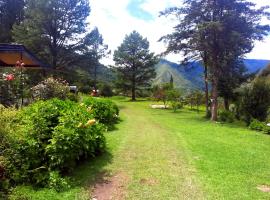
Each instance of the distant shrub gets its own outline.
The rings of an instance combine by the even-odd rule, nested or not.
[[[260,120],[254,119],[253,119],[250,124],[249,127],[250,129],[258,131],[263,131],[263,130],[265,126],[265,124],[264,123],[259,121]]]
[[[74,102],[68,100],[64,101],[57,99],[53,99],[46,101],[39,101],[23,109],[17,118],[19,126],[11,136],[13,140],[10,145],[6,146],[4,155],[7,160],[7,169],[11,180],[16,183],[31,183],[40,186],[47,186],[50,182],[50,186],[56,185],[60,182],[65,186],[65,181],[57,178],[56,172],[63,173],[71,171],[78,162],[87,158],[93,157],[103,151],[105,147],[105,139],[103,134],[104,126],[95,121],[94,116],[85,108]]]
[[[78,94],[72,93],[68,93],[67,95],[67,99],[68,99],[75,102],[79,102],[80,100],[80,96]]]
[[[250,124],[249,127],[250,129],[258,131],[261,131],[267,134],[270,134],[270,127],[266,125],[267,124],[256,119],[253,119]]]
[[[176,110],[182,108],[183,106],[183,101],[181,98],[181,92],[177,89],[173,88],[173,84],[169,83],[164,83],[166,84],[158,85],[154,86],[152,90],[153,94],[152,96],[153,100],[160,101],[162,101],[165,107],[167,107],[167,104],[170,104],[174,112],[176,112]]]
[[[62,99],[62,100],[66,99],[69,93],[70,89],[66,81],[60,79],[56,79],[52,77],[50,77],[40,83],[31,89],[32,93],[32,98],[33,96],[34,100],[46,100],[54,98]]]
[[[175,112],[179,109],[183,108],[183,104],[179,101],[172,101],[171,104],[173,111]]]
[[[260,78],[261,79],[256,79],[252,84],[245,86],[247,87],[242,88],[242,91],[240,91],[240,98],[238,103],[239,105],[239,114],[247,123],[248,125],[251,121],[251,119],[256,119],[260,121],[265,121],[267,118],[267,113],[270,106],[270,85],[266,83],[266,79]]]
[[[119,109],[116,104],[109,100],[105,99],[90,97],[89,98],[85,98],[83,102],[85,107],[89,110],[98,121],[108,126],[110,126],[116,123],[118,119],[119,111]]]
[[[104,97],[112,97],[113,95],[113,91],[111,86],[107,84],[102,84],[100,87],[99,92],[100,90],[100,95]]]
[[[270,134],[270,127],[269,126],[265,126],[263,130],[264,133],[266,134]]]
[[[229,111],[223,110],[224,111],[220,111],[218,116],[220,121],[223,122],[232,123],[236,120],[235,119],[234,113],[233,113]]]

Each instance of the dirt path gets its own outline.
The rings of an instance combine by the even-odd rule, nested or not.
[[[203,195],[194,174],[195,171],[188,162],[188,156],[183,146],[176,141],[173,134],[171,134],[169,129],[163,127],[162,122],[155,122],[153,113],[149,109],[145,103],[124,103],[121,115],[123,116],[123,122],[118,126],[118,130],[114,131],[110,137],[123,137],[119,145],[118,150],[112,153],[114,158],[109,167],[112,175],[97,179],[97,183],[92,190],[92,199],[98,200],[125,199],[163,199],[203,199]]]

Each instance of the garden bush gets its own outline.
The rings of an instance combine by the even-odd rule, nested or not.
[[[119,109],[116,104],[111,101],[110,100],[97,98],[89,97],[90,98],[85,98],[83,102],[84,103],[83,106],[87,107],[87,108],[93,115],[98,121],[108,126],[109,127],[116,123],[118,119],[119,111]]]
[[[55,79],[52,77],[50,77],[40,83],[31,89],[32,93],[32,96],[34,100],[46,100],[54,98],[62,99],[63,100],[67,98],[69,93],[70,89],[67,82],[63,80],[59,79]]]
[[[0,103],[0,200],[3,192],[7,190],[9,186],[8,172],[7,171],[6,164],[6,160],[7,160],[5,156],[6,147],[10,147],[12,144],[13,137],[11,135],[12,132],[17,129],[16,122],[16,117],[18,114],[18,110],[12,107],[10,108],[6,108],[2,105]]]
[[[71,92],[67,94],[67,99],[68,99],[75,102],[79,102],[80,100],[80,96],[78,94],[72,93]]]
[[[233,123],[235,121],[235,117],[234,113],[233,113],[229,111],[223,110],[224,111],[220,111],[218,116],[220,121],[222,122]]]
[[[113,95],[113,91],[111,86],[107,84],[101,84],[100,87],[100,95],[104,97],[112,97]]]
[[[270,127],[266,125],[267,124],[256,119],[253,119],[250,124],[249,127],[250,129],[258,131],[261,131],[267,134],[270,134]]]
[[[240,95],[239,94],[240,97],[238,101],[239,113],[240,117],[243,118],[246,123],[249,124],[253,118],[258,120],[261,121],[265,121],[267,118],[267,113],[270,106],[270,84],[267,83],[266,79],[260,78],[261,79],[256,79],[253,83],[241,88]]]
[[[57,174],[62,175],[71,171],[75,167],[77,163],[87,158],[95,156],[103,151],[105,147],[105,139],[103,133],[104,129],[104,125],[100,124],[95,120],[94,115],[85,108],[74,102],[68,100],[64,101],[57,99],[53,99],[46,101],[39,101],[23,109],[17,118],[19,126],[13,133],[14,139],[10,145],[6,147],[4,156],[7,160],[7,168],[11,181],[15,183],[29,183],[40,186],[52,186],[59,182],[63,183],[63,187],[67,185],[64,179],[59,179]]]
[[[171,101],[171,105],[174,112],[176,112],[178,109],[182,109],[183,107],[183,106],[182,102],[178,101]]]

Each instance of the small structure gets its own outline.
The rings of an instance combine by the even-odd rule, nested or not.
[[[25,46],[18,44],[1,44],[0,42],[0,69],[6,67],[14,67],[18,61],[19,61],[23,63],[25,68],[41,68],[45,69],[50,67],[49,66],[45,64],[32,53],[28,50],[25,47]]]
[[[78,93],[78,89],[77,86],[69,86],[71,94],[72,93],[77,94]]]
[[[20,79],[20,89],[21,107],[24,103],[24,95],[23,70],[26,69],[40,69],[44,70],[46,69],[50,69],[50,67],[49,66],[45,64],[32,53],[22,45],[18,44],[1,44],[0,42],[0,72],[2,69],[9,68],[15,68],[15,67],[20,70],[19,81]],[[13,74],[9,74],[5,76],[2,76],[6,79],[4,80],[10,81],[14,80],[14,76]],[[4,96],[2,92],[0,95],[0,103],[2,103],[5,95]]]

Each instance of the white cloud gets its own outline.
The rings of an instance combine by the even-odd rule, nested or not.
[[[181,0],[146,0],[142,5],[141,3],[141,8],[152,15],[154,19],[145,21],[141,19],[136,18],[130,15],[130,13],[126,9],[129,3],[129,0],[119,0],[115,1],[109,0],[90,0],[91,9],[92,9],[90,18],[89,18],[91,27],[97,26],[104,38],[105,43],[109,45],[109,47],[113,52],[122,42],[126,34],[128,34],[132,31],[135,30],[148,39],[150,43],[150,49],[156,53],[160,53],[165,50],[164,44],[157,41],[160,37],[167,34],[171,32],[174,24],[172,20],[162,17],[158,17],[160,11],[164,10],[167,7],[178,6],[181,2]],[[258,42],[255,47],[252,53],[247,55],[248,58],[253,58],[270,59],[270,53],[269,49],[270,45],[270,38],[269,38],[263,42]],[[171,55],[166,58],[168,59],[177,62],[181,60],[181,56],[177,55]],[[111,55],[110,57],[101,61],[105,64],[113,64]],[[269,5],[269,0],[260,0],[260,5]],[[251,0],[256,3],[257,0]]]

